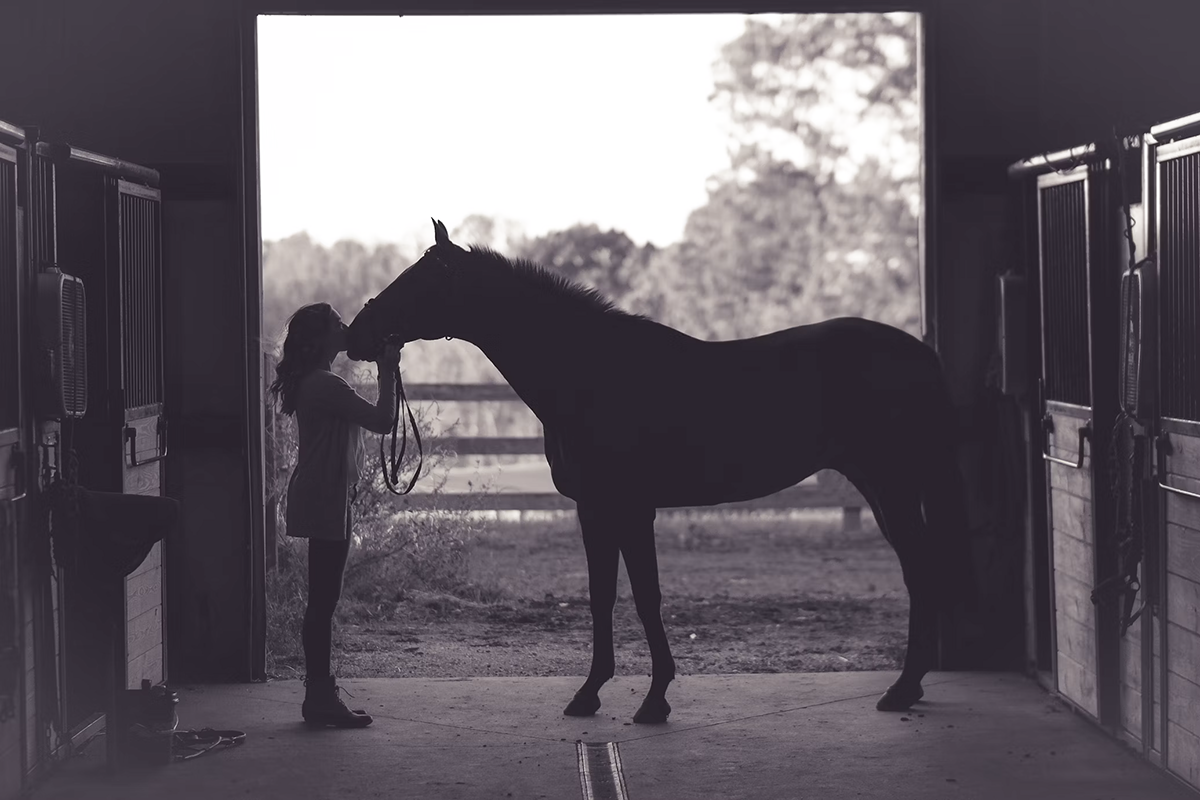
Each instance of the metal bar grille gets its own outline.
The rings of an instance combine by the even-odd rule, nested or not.
[[[1177,419],[1200,420],[1200,361],[1195,343],[1200,326],[1200,209],[1200,153],[1193,153],[1160,162],[1159,248],[1162,314],[1161,322],[1163,415]]]
[[[1045,377],[1046,399],[1090,407],[1090,372],[1088,334],[1088,229],[1086,195],[1087,183],[1083,179],[1041,188],[1041,251],[1044,317]]]
[[[0,382],[0,431],[19,427],[19,392],[17,299],[18,289],[17,230],[17,192],[15,152],[3,147],[0,151],[0,376],[5,376]]]
[[[162,403],[162,368],[161,361],[159,283],[159,202],[155,199],[123,191],[119,193],[120,205],[119,223],[122,313],[122,374],[126,410]]]
[[[32,233],[31,252],[36,270],[40,270],[57,265],[56,231],[55,227],[56,217],[55,169],[53,161],[41,154],[31,156],[33,182],[31,202],[32,210]]]
[[[85,313],[86,301],[82,282],[76,279],[64,280],[61,316],[63,350],[61,370],[62,379],[63,407],[65,414],[70,417],[82,417],[87,411],[87,358]]]
[[[1121,317],[1120,350],[1122,355],[1123,367],[1120,377],[1121,383],[1121,401],[1122,407],[1134,414],[1138,404],[1139,377],[1141,369],[1141,349],[1143,337],[1141,318],[1141,275],[1122,276],[1121,289]]]

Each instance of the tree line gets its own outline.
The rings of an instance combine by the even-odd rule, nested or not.
[[[456,243],[488,245],[510,257],[531,259],[599,290],[618,305],[704,339],[740,338],[841,315],[868,317],[919,334],[919,111],[916,20],[912,13],[751,16],[741,36],[726,45],[715,67],[712,100],[727,110],[732,130],[729,168],[709,179],[707,203],[690,213],[681,241],[663,247],[636,244],[625,232],[583,224],[529,238],[509,221],[476,215],[463,220],[451,233]],[[264,244],[264,348],[277,346],[287,317],[302,304],[324,299],[348,318],[414,260],[428,243],[396,243],[370,247],[348,240],[327,247],[301,234]],[[456,342],[414,343],[405,350],[406,377],[413,382],[500,381],[500,375],[473,346]]]

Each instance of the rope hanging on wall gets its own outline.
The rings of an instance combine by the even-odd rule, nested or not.
[[[1112,432],[1109,450],[1110,489],[1117,504],[1117,572],[1099,583],[1091,593],[1092,604],[1099,604],[1118,598],[1122,600],[1119,635],[1123,636],[1144,611],[1145,601],[1135,609],[1135,604],[1141,588],[1139,569],[1144,555],[1141,492],[1137,490],[1145,476],[1146,456],[1149,440],[1145,425],[1129,413],[1122,401]],[[1132,235],[1136,222],[1132,215],[1128,199],[1124,166],[1124,155],[1137,144],[1137,137],[1121,137],[1114,127],[1112,139],[1114,148],[1113,160],[1124,223],[1122,233],[1128,252],[1126,275],[1131,276],[1140,265],[1136,258],[1136,244]],[[1134,305],[1127,302],[1122,309],[1121,323],[1128,331],[1133,323]]]

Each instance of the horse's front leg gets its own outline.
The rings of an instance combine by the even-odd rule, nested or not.
[[[613,527],[597,516],[589,513],[581,506],[578,512],[587,559],[589,578],[589,596],[593,627],[593,646],[591,667],[586,680],[563,712],[570,716],[591,716],[600,708],[599,690],[615,674],[615,663],[613,629],[613,613],[616,597],[619,552]]]
[[[636,723],[665,723],[672,709],[665,697],[668,686],[675,677],[675,665],[661,617],[661,595],[654,537],[654,509],[650,509],[648,515],[639,515],[623,533],[621,540],[621,548],[634,597],[637,612],[643,624],[652,659],[652,682],[646,697],[632,720]]]

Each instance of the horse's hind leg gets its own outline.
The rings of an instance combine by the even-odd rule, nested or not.
[[[919,494],[915,491],[888,491],[868,498],[882,530],[898,556],[909,597],[909,624],[907,648],[901,674],[894,684],[887,689],[877,703],[877,711],[905,711],[924,695],[920,682],[936,661],[937,623],[934,581],[936,577],[931,568],[929,536],[921,510]]]
[[[640,513],[629,520],[629,525],[622,533],[620,544],[635,601],[636,610],[643,624],[652,659],[652,679],[650,688],[641,706],[632,719],[636,723],[662,723],[667,721],[671,708],[665,697],[668,686],[675,676],[675,665],[661,617],[661,594],[653,528],[655,512],[651,508],[647,513]]]
[[[613,629],[613,612],[616,596],[619,553],[617,539],[618,531],[612,520],[605,519],[580,503],[578,511],[587,560],[589,579],[589,597],[593,628],[593,647],[591,667],[587,679],[564,710],[564,714],[571,716],[592,716],[601,705],[598,695],[600,689],[615,673]]]

